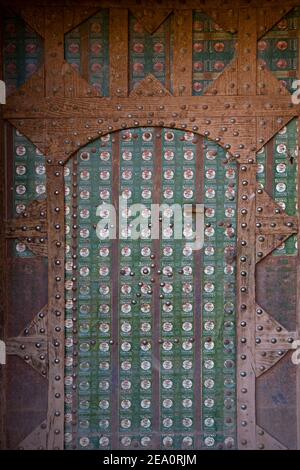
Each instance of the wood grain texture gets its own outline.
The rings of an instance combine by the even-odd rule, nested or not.
[[[192,33],[191,35],[192,27],[192,22],[193,18],[191,9],[186,11],[174,11],[174,46],[173,69],[173,92],[174,96],[190,96],[192,93]]]
[[[51,165],[47,164],[47,205],[48,227],[48,343],[49,369],[48,405],[47,416],[47,449],[63,449],[64,412],[64,308],[65,304],[64,297],[64,249],[65,245],[64,226],[64,180],[63,167],[60,165]],[[59,207],[59,211],[54,210]]]
[[[46,96],[53,97],[57,96],[64,97],[64,89],[62,77],[62,65],[64,61],[64,41],[63,18],[63,11],[52,6],[48,6],[45,11],[45,68],[46,72],[45,81],[45,92]]]
[[[242,164],[239,168],[238,215],[237,226],[237,391],[237,428],[238,440],[237,444],[239,449],[256,449],[256,444],[255,392],[255,272],[255,255],[253,247],[255,246],[255,204],[256,164]],[[248,424],[243,426],[243,421]]]
[[[110,96],[126,97],[128,93],[129,81],[128,69],[129,65],[128,50],[128,9],[116,9],[112,8],[110,11],[110,27],[109,25],[110,49]]]
[[[256,234],[256,262],[260,261],[277,248],[294,233],[298,233],[298,217],[287,215],[267,192],[257,187],[256,224],[255,230]]]
[[[154,95],[143,103],[133,95],[128,98],[105,98],[96,97],[92,99],[86,98],[76,98],[72,99],[56,97],[55,99],[40,99],[38,108],[34,101],[33,97],[29,95],[25,102],[23,93],[18,92],[8,97],[3,113],[5,119],[32,119],[68,117],[76,118],[80,117],[91,118],[97,113],[101,117],[110,114],[116,119],[126,119],[131,126],[130,113],[135,113],[137,118],[142,117],[146,118],[149,112],[155,112],[163,118],[171,119],[173,113],[177,112],[175,122],[182,124],[190,118],[219,118],[222,114],[224,119],[237,116],[244,117],[253,116],[264,117],[283,116],[291,118],[299,114],[300,106],[291,104],[290,97],[274,95],[270,96],[252,96],[247,98],[240,96],[209,96],[179,97],[166,96],[162,98]]]
[[[71,7],[67,6],[63,8],[63,22],[64,20],[63,26],[64,34],[75,28],[89,18],[98,12],[101,5],[89,7],[90,6],[82,6],[77,4]]]
[[[204,9],[208,8],[211,10],[216,8],[225,10],[232,9],[236,9],[240,7],[267,8],[267,7],[271,8],[278,7],[278,0],[208,0],[185,0],[184,2],[181,0],[153,0],[152,5],[154,9],[195,9],[200,8]],[[101,8],[111,7],[120,8],[135,8],[137,4],[137,0],[101,0]],[[2,0],[3,5],[9,5],[16,10],[21,7],[25,3],[21,0]],[[282,4],[282,9],[287,9],[299,5],[298,0],[288,0]],[[92,7],[99,8],[99,2],[96,0],[84,0],[84,8]],[[32,0],[32,5],[38,5],[42,6],[50,3],[46,0]],[[68,7],[75,8],[78,4],[78,0],[67,0]],[[149,4],[148,0],[143,0],[138,3],[145,8],[149,8]],[[51,0],[51,5],[60,5],[64,2],[60,0]]]
[[[239,8],[239,18],[238,31],[239,31],[237,49],[238,88],[238,95],[255,95],[256,91],[256,64],[257,44],[256,21],[256,10],[248,8]]]
[[[280,2],[280,5],[274,5],[271,7],[264,7],[262,4],[260,8],[257,8],[257,35],[259,40],[263,36],[275,25],[286,15],[291,11],[295,3],[285,2]]]
[[[47,431],[47,425],[46,421],[43,421],[40,425],[35,428],[26,438],[21,441],[18,447],[19,450],[30,450],[34,449],[38,450],[42,450],[46,449]]]
[[[211,2],[208,2],[208,4],[203,6],[203,11],[209,15],[209,16],[215,20],[216,24],[222,28],[223,30],[228,32],[233,33],[237,32],[238,28],[238,8],[234,8],[235,6],[233,3],[231,9],[229,4],[229,9],[226,4],[221,10],[213,8],[213,9],[210,8]]]
[[[165,21],[172,11],[172,8],[164,9],[158,9],[139,7],[131,7],[130,10],[131,12],[143,27],[148,33],[153,34],[161,25]]]
[[[257,448],[260,450],[266,449],[269,450],[287,450],[287,447],[286,447],[275,438],[272,436],[265,430],[260,426],[256,425],[257,444]]]
[[[255,153],[292,118],[299,115],[300,107],[292,104],[289,96],[270,72],[258,63],[256,55],[256,41],[299,1],[288,1],[279,6],[277,1],[256,0],[199,2],[195,0],[153,2],[150,16],[146,2],[140,2],[137,12],[135,1],[103,0],[101,8],[110,8],[110,99],[96,96],[97,92],[64,61],[64,34],[99,10],[99,2],[88,0],[78,7],[78,2],[70,0],[65,7],[60,0],[31,2],[31,7],[25,7],[23,1],[11,0],[7,5],[16,9],[35,30],[45,37],[45,65],[28,82],[9,98],[4,110],[4,116],[49,157],[47,173],[47,224],[43,222],[43,233],[48,233],[47,251],[49,262],[49,293],[48,320],[49,380],[47,421],[23,442],[24,448],[40,445],[49,448],[63,448],[63,415],[64,335],[63,331],[64,293],[64,227],[63,164],[81,147],[102,135],[125,128],[154,126],[175,128],[202,134],[223,146],[239,161],[238,228],[237,308],[238,356],[237,361],[238,447],[242,449],[269,448],[284,448],[275,439],[255,424],[255,378],[277,362],[278,343],[284,354],[288,346],[286,337],[299,337],[299,320],[296,332],[276,331],[276,343],[272,342],[273,330],[279,327],[269,315],[259,338],[261,342],[256,345],[256,312],[259,307],[255,304],[255,262],[263,258],[298,229],[297,217],[287,217],[282,211],[277,216],[273,212],[277,207],[273,201],[257,191],[255,179]],[[174,53],[174,97],[155,79],[150,82],[148,77],[128,96],[128,7],[151,34],[174,9],[175,22]],[[192,83],[192,10],[201,8],[227,31],[238,32],[238,45],[236,58],[220,77],[213,83],[204,96],[192,97]],[[21,236],[21,222],[13,220],[8,225],[16,231],[10,237]],[[36,217],[25,221],[32,229],[31,235],[36,237]],[[115,445],[117,445],[117,418],[115,405],[114,412]],[[10,344],[11,351],[17,351],[19,342],[14,340]],[[298,419],[298,443],[300,447],[300,419]],[[257,207],[263,207],[263,213],[257,213]],[[0,425],[3,439],[3,418]]]
[[[144,79],[139,82],[135,88],[131,91],[130,96],[132,98],[148,98],[170,96],[172,95],[170,93],[155,76],[149,73]]]
[[[256,312],[258,312],[256,316],[256,351],[255,355],[256,363],[255,367],[257,377],[261,375],[276,364],[286,353],[288,350],[293,349],[291,340],[297,339],[297,333],[294,331],[289,331],[285,328],[259,305],[256,305]]]
[[[293,106],[289,97],[264,96],[250,97],[227,97],[225,101],[221,96],[185,97],[157,96],[150,82],[141,93],[150,95],[141,105],[140,96],[132,96],[125,98],[108,99],[95,97],[92,102],[87,98],[70,99],[57,97],[53,100],[41,100],[38,110],[32,99],[23,100],[25,96],[9,99],[5,115],[12,124],[47,154],[51,151],[53,158],[66,160],[77,149],[102,135],[120,129],[152,125],[178,128],[201,133],[229,149],[232,154],[238,154],[241,161],[247,161],[249,152],[261,147],[269,138],[298,113],[299,106]],[[262,119],[266,121],[266,125],[259,127]],[[162,87],[157,84],[159,95]],[[22,118],[26,111],[26,119]]]

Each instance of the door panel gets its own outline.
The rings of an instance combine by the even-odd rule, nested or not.
[[[220,165],[225,156],[224,150],[199,136],[172,129],[143,128],[124,131],[106,136],[81,150],[66,166],[66,319],[67,323],[66,390],[66,416],[71,418],[71,409],[78,408],[77,424],[66,423],[66,444],[68,448],[194,448],[217,446],[235,447],[235,334],[234,321],[235,299],[235,216],[236,164]],[[162,204],[163,221],[169,214],[171,218],[165,226],[162,220],[160,230],[165,238],[151,240],[151,218],[141,231],[142,238],[131,240],[130,233],[134,228],[120,226],[122,239],[110,240],[105,226],[98,227],[106,204],[116,200],[119,213],[123,214],[118,197],[134,211],[133,204],[143,204],[142,213],[145,218],[152,204]],[[205,250],[192,251],[188,248],[189,228],[184,229],[187,238],[177,239],[178,220],[168,213],[179,207],[181,214],[183,205],[201,203],[205,203]],[[78,389],[72,392],[74,371],[78,376]],[[204,434],[200,432],[203,422]]]

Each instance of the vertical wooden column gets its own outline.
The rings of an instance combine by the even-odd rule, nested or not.
[[[174,13],[174,53],[173,58],[174,62],[173,79],[173,94],[176,96],[188,96],[192,95],[192,18],[193,20],[192,10],[176,10]]]
[[[110,47],[110,96],[126,97],[128,94],[128,78],[129,74],[128,69],[128,9],[122,9],[110,8],[110,15],[109,41]]]
[[[256,21],[256,8],[239,8],[239,15],[238,38],[237,56],[238,74],[238,95],[256,95],[257,52],[256,54],[257,44]]]
[[[237,312],[236,316],[237,326],[237,423],[238,449],[256,449],[255,387],[255,304],[255,217],[256,205],[255,201],[256,185],[256,164],[253,163],[253,159],[249,157],[249,163],[239,164],[239,174],[237,230]]]
[[[46,7],[45,10],[45,95],[49,97],[60,97],[64,96],[64,89],[62,75],[62,66],[64,59],[64,32],[63,9],[60,10],[56,7]]]
[[[47,449],[63,449],[64,437],[64,251],[65,241],[64,218],[64,175],[63,166],[59,164],[52,164],[51,159],[47,159],[47,207],[48,229],[48,313],[47,317],[49,370],[48,400],[47,421]]]
[[[241,449],[256,449],[255,382],[255,301],[255,243],[256,177],[255,153],[248,155],[244,155],[242,161],[239,165],[239,177],[237,211],[237,295],[236,312],[237,330],[237,446]],[[237,65],[238,71],[238,94],[246,96],[256,95],[257,67],[257,55],[256,8],[239,8]],[[253,146],[256,142],[256,130],[255,126],[250,130]]]

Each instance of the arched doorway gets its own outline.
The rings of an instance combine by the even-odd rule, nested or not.
[[[70,159],[65,168],[66,270],[66,348],[65,385],[66,403],[65,448],[112,448],[179,449],[184,448],[235,447],[235,244],[237,176],[236,163],[227,158],[226,151],[215,143],[196,134],[167,128],[134,128],[104,136],[86,146]],[[153,203],[170,204],[204,203],[205,209],[204,248],[193,251],[187,247],[187,238],[174,239],[173,219],[165,230],[166,238],[152,240],[150,235],[138,240],[98,238],[96,230],[99,219],[99,206],[108,202],[118,206],[120,196],[131,204],[144,203],[145,216]],[[73,376],[77,377],[78,387],[74,387]]]

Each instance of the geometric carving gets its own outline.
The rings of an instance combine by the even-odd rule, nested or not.
[[[44,377],[47,377],[48,369],[47,332],[47,322],[46,318],[47,314],[47,305],[45,305],[19,336],[8,338],[6,342],[6,355],[16,355],[22,359]]]
[[[130,7],[130,10],[135,17],[138,21],[148,33],[153,34],[160,26],[166,19],[172,11],[172,9],[151,9],[135,7]]]
[[[259,188],[256,195],[256,262],[260,261],[279,246],[293,234],[298,232],[298,219],[294,216],[288,216],[276,202],[271,198],[267,192]]]
[[[131,91],[130,97],[152,97],[156,96],[163,97],[161,96],[171,95],[169,91],[165,88],[157,78],[151,74],[149,74]]]

